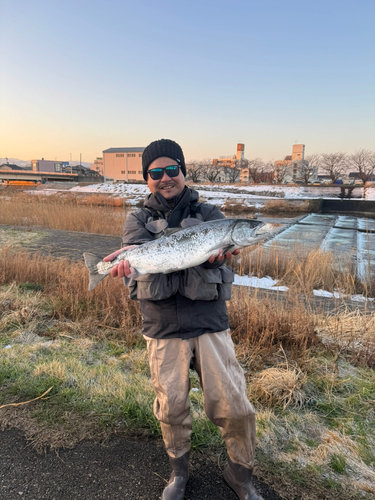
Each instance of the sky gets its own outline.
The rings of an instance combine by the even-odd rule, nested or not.
[[[291,153],[293,143],[306,144],[306,155],[342,151],[350,153],[363,148],[375,151],[375,0],[132,0],[0,0],[0,158],[78,160],[91,162],[109,147],[144,147],[155,139],[171,138],[182,146],[186,160],[235,155],[237,142],[245,143],[245,157],[276,161]]]

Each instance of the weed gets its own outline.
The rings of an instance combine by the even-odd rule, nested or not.
[[[346,461],[344,456],[340,454],[333,454],[331,458],[330,463],[330,467],[336,472],[342,475],[345,471],[346,465]]]

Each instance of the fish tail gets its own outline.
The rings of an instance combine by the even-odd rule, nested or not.
[[[94,254],[86,251],[83,255],[85,263],[89,271],[89,291],[93,290],[106,276],[106,274],[99,274],[97,267],[97,264],[103,260]]]

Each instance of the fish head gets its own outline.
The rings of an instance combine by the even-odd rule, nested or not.
[[[235,245],[239,247],[244,247],[252,245],[257,242],[265,239],[271,236],[280,230],[281,224],[271,223],[265,223],[261,221],[255,220],[247,220],[246,219],[237,221],[233,228],[232,235],[232,240]]]

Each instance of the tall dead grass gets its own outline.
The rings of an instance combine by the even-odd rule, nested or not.
[[[332,292],[338,290],[346,294],[362,293],[366,288],[371,289],[373,279],[369,277],[369,285],[363,284],[357,279],[354,265],[348,257],[347,262],[340,261],[330,252],[325,252],[318,249],[307,251],[302,247],[296,247],[290,250],[259,246],[260,247],[252,247],[242,250],[236,262],[233,258],[231,265],[236,272],[241,275],[252,275],[260,277],[269,276],[277,280],[279,286],[283,285],[305,294],[311,294],[314,289],[321,289]]]
[[[311,347],[324,343],[336,351],[350,355],[351,360],[359,365],[374,366],[375,354],[374,315],[342,316],[342,314],[324,319],[306,310],[299,294],[291,294],[286,297],[262,297],[258,294],[250,295],[246,288],[234,288],[232,300],[228,303],[229,320],[238,355],[245,363],[259,369],[263,369],[263,362],[282,348],[288,351],[288,355],[302,365]],[[127,288],[123,286],[122,280],[107,278],[92,291],[88,292],[88,273],[84,264],[35,254],[31,255],[25,252],[14,253],[5,248],[0,253],[0,285],[15,283],[25,290],[39,290],[39,294],[48,315],[60,320],[69,320],[82,323],[81,333],[90,336],[98,336],[98,326],[102,326],[110,329],[112,338],[124,341],[130,345],[138,340],[142,321],[138,302],[130,300]],[[21,313],[26,314],[25,321],[34,320],[35,302]]]
[[[233,290],[232,300],[228,304],[229,321],[231,326],[233,340],[242,346],[241,356],[245,358],[251,357],[254,361],[258,358],[262,359],[270,355],[281,346],[287,350],[301,361],[309,348],[320,343],[315,330],[315,318],[307,312],[302,302],[295,296],[290,296],[289,302],[272,297],[268,298],[255,295],[250,295],[248,291],[241,288]]]
[[[83,263],[75,263],[68,260],[42,256],[37,254],[32,256],[27,253],[13,253],[7,249],[3,249],[0,253],[0,284],[8,284],[14,282],[18,284],[28,283],[42,286],[42,293],[49,301],[49,307],[55,318],[60,319],[68,318],[74,321],[89,320],[94,324],[117,328],[119,337],[130,340],[141,329],[141,318],[138,303],[130,300],[127,289],[123,285],[122,280],[118,280],[107,278],[91,292],[88,291],[88,272]]]
[[[33,195],[17,192],[11,192],[9,197],[0,196],[0,224],[11,225],[46,227],[52,229],[86,232],[102,234],[121,235],[123,223],[125,216],[124,210],[126,206],[126,200],[119,198],[102,195],[78,196],[63,194],[58,194],[49,196],[43,195]]]

